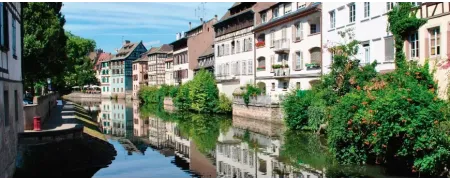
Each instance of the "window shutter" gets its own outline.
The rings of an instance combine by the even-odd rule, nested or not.
[[[296,28],[294,23],[291,28],[292,28],[292,33],[291,31],[292,35],[291,38],[292,36],[292,42],[295,42],[296,37],[295,39],[296,35],[295,37]]]
[[[303,23],[300,22],[299,24],[300,26],[300,37],[299,35],[300,39],[303,39],[303,33],[304,35],[303,30]]]
[[[271,55],[270,60],[270,67],[271,71],[269,72],[273,72],[274,71],[273,67],[274,63],[274,55]]]
[[[303,67],[304,61],[304,56],[302,51],[300,51],[300,69],[304,68]]]
[[[296,52],[292,53],[292,57],[291,55],[292,59],[292,69],[294,69],[295,71],[296,67]]]

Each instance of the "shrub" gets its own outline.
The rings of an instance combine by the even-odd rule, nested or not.
[[[182,111],[186,111],[190,109],[191,105],[191,100],[189,94],[189,87],[191,83],[190,81],[181,86],[179,89],[177,94],[175,98],[173,99],[174,105],[178,110]]]
[[[246,90],[244,94],[243,93],[243,98],[246,105],[248,105],[250,100],[250,96],[254,96],[261,95],[262,91],[262,90],[255,86],[248,84],[246,86]]]
[[[174,86],[170,89],[169,93],[169,97],[173,98],[176,97],[177,93],[178,93],[179,87],[178,86]]]
[[[221,93],[219,97],[219,101],[216,111],[218,113],[231,113],[232,111],[232,101],[223,93]]]
[[[157,103],[159,102],[158,93],[158,88],[155,86],[142,86],[138,92],[138,96],[141,101],[141,102],[148,103]]]
[[[201,69],[195,76],[193,80],[191,81],[189,91],[189,97],[191,100],[191,109],[200,112],[213,112],[215,108],[218,103],[218,89],[215,82],[214,75],[208,71]]]

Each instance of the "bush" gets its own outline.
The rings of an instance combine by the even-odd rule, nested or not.
[[[169,93],[169,97],[173,98],[176,97],[177,94],[179,89],[178,86],[174,86],[170,89]]]
[[[175,91],[173,90],[178,88],[174,86],[162,85],[160,86],[162,87],[150,86],[145,86],[141,87],[138,93],[138,96],[141,101],[141,102],[148,103],[155,103],[162,107],[163,101],[164,103],[164,98],[170,95],[170,92]]]
[[[201,69],[195,76],[193,80],[191,81],[190,85],[189,94],[191,101],[191,109],[198,112],[213,112],[215,108],[218,103],[218,89],[215,82],[214,75],[208,71]]]
[[[248,105],[250,100],[250,96],[255,96],[260,95],[262,94],[262,90],[259,88],[250,84],[247,84],[245,89],[246,89],[245,93],[243,94],[243,98],[246,105]]]
[[[186,111],[190,109],[191,105],[191,100],[189,94],[189,87],[191,82],[189,81],[181,86],[179,89],[177,94],[175,98],[173,99],[174,105],[178,110],[182,111]]]
[[[218,113],[222,113],[226,114],[227,113],[231,113],[232,111],[232,101],[223,93],[221,93],[219,97],[219,101],[216,111]]]

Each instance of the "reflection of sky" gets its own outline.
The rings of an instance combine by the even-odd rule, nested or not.
[[[173,157],[165,157],[158,152],[151,149],[151,148],[146,150],[144,155],[133,153],[130,157],[126,151],[118,141],[108,141],[114,146],[117,152],[117,155],[111,164],[106,168],[100,170],[92,177],[97,178],[162,178],[185,178],[192,177],[186,172],[185,172],[170,162],[175,158]]]

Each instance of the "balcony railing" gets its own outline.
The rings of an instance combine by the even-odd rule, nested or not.
[[[277,52],[288,53],[290,49],[290,43],[289,39],[278,39],[280,40],[275,40],[274,43],[274,51]]]
[[[274,69],[274,77],[279,78],[288,77],[290,74],[290,69],[288,68],[277,68],[279,69]]]

